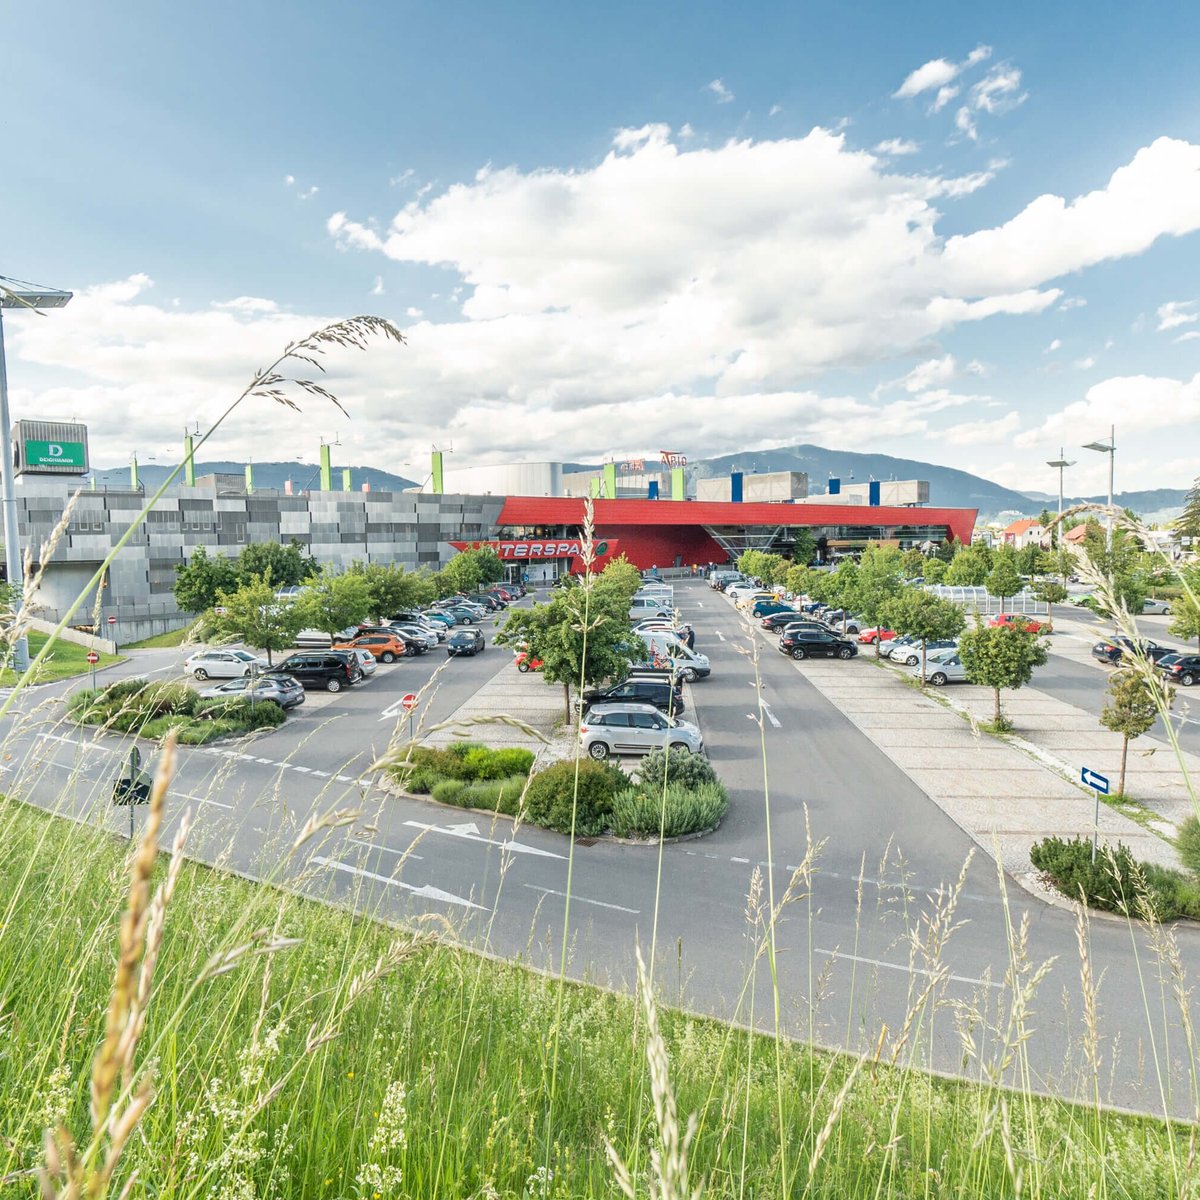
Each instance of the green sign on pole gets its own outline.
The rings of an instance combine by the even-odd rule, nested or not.
[[[85,444],[80,442],[62,442],[39,440],[25,440],[25,461],[28,468],[41,466],[85,468]]]

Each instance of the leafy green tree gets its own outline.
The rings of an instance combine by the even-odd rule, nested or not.
[[[1018,572],[1023,575],[1032,576],[1038,574],[1042,568],[1045,553],[1041,547],[1035,543],[1029,543],[1016,552],[1015,560]]]
[[[630,601],[641,585],[641,574],[637,567],[630,563],[626,556],[623,554],[609,560],[598,577],[603,585],[620,591]]]
[[[1068,596],[1066,588],[1055,579],[1045,579],[1036,583],[1033,588],[1034,595],[1047,604],[1047,621],[1052,627],[1053,623],[1053,605],[1065,602]]]
[[[808,528],[796,527],[793,532],[792,564],[806,566],[812,562],[815,557],[817,549],[816,539]]]
[[[350,573],[338,575],[326,570],[315,579],[309,582],[293,602],[301,628],[311,628],[334,635],[341,630],[357,625],[371,616],[372,603],[370,590],[366,581],[361,575]]]
[[[1010,727],[1001,710],[1000,689],[1017,689],[1030,682],[1034,668],[1047,662],[1047,653],[1044,643],[1034,634],[1014,625],[994,627],[979,624],[964,633],[959,641],[959,653],[968,681],[992,688],[994,695],[994,724],[997,729]]]
[[[1200,539],[1200,477],[1198,477],[1185,497],[1183,511],[1174,523],[1174,529],[1179,536],[1194,539]]]
[[[299,544],[293,539],[286,545],[272,542],[254,543],[245,546],[239,555],[237,562],[238,573],[242,579],[267,578],[277,587],[294,586],[299,585],[319,573],[319,565],[314,557],[303,554]]]
[[[1153,727],[1158,716],[1160,701],[1167,710],[1174,699],[1174,689],[1159,683],[1134,667],[1125,667],[1113,673],[1108,682],[1108,702],[1100,714],[1100,722],[1105,728],[1121,734],[1123,739],[1118,790],[1118,795],[1123,796],[1125,792],[1128,747],[1131,740],[1147,732]]]
[[[888,603],[899,594],[904,586],[902,578],[902,556],[894,548],[870,548],[864,554],[858,571],[854,594],[854,606],[872,625],[878,625],[883,619]],[[882,639],[875,639],[875,656],[880,656]]]
[[[1083,547],[1094,569],[1107,579],[1115,599],[1133,614],[1140,613],[1151,586],[1149,576],[1144,567],[1144,554],[1138,541],[1129,531],[1118,528],[1113,530],[1112,548],[1108,550],[1106,532],[1099,522],[1089,520]]]
[[[1000,599],[1000,612],[1005,612],[1004,603],[1006,599],[1020,592],[1024,586],[1017,565],[1017,557],[1011,547],[1005,547],[994,556],[993,565],[984,582],[988,594]]]
[[[444,567],[433,575],[433,581],[439,597],[445,597],[460,593],[468,594],[473,592],[482,584],[482,570],[477,562],[468,550],[458,554]]]
[[[934,557],[926,560],[924,575],[925,583],[932,585],[939,585],[944,583],[948,565],[939,558]]]
[[[1196,638],[1200,649],[1200,565],[1192,565],[1181,570],[1180,575],[1186,586],[1183,594],[1171,602],[1171,622],[1168,630],[1175,636],[1186,639]]]
[[[1077,561],[1075,551],[1066,545],[1061,545],[1043,555],[1042,568],[1045,573],[1056,576],[1064,582],[1076,571]]]
[[[495,642],[509,646],[521,645],[543,664],[540,673],[545,682],[563,685],[565,721],[572,720],[570,700],[572,687],[597,684],[606,679],[622,679],[632,663],[641,661],[647,652],[644,643],[632,634],[628,613],[628,599],[618,587],[596,588],[593,576],[587,578],[581,586],[555,591],[547,602],[535,604],[530,608],[510,610]]]
[[[945,583],[954,586],[982,586],[987,578],[989,567],[988,562],[983,555],[981,546],[963,546],[959,548],[946,571]]]
[[[804,564],[796,563],[789,567],[785,575],[784,584],[787,591],[797,596],[810,594],[813,580],[822,573]]]
[[[901,556],[901,570],[905,579],[911,579],[925,576],[926,560],[924,555],[914,547],[904,551]]]
[[[831,602],[843,609],[842,629],[844,633],[846,622],[846,614],[855,604],[860,566],[851,559],[846,559],[839,563],[830,580],[826,602]]]
[[[921,664],[922,686],[925,680],[928,642],[956,637],[964,629],[965,617],[962,609],[953,602],[936,596],[920,587],[906,587],[883,606],[881,617],[887,626],[900,634],[920,639],[922,645]]]
[[[177,566],[177,577],[173,589],[177,604],[185,612],[198,613],[206,611],[216,603],[218,594],[222,591],[231,591],[237,588],[239,571],[235,562],[222,556],[210,557],[205,546],[198,546],[187,563]]]
[[[355,562],[347,573],[361,578],[366,584],[370,599],[370,615],[384,621],[399,612],[421,608],[428,604],[435,598],[436,592],[431,576],[425,571],[409,572],[400,564],[367,563]]]
[[[230,592],[219,591],[212,626],[219,638],[241,641],[249,646],[266,651],[269,664],[273,662],[272,653],[292,647],[301,626],[296,606],[292,603],[278,601],[268,573],[246,579]]]
[[[936,548],[933,555],[948,566],[951,563],[958,552],[963,546],[962,540],[956,537],[952,541],[946,540],[940,543]]]

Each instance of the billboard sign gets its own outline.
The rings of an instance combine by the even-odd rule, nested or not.
[[[567,539],[527,539],[508,541],[502,540],[471,542],[455,541],[450,543],[457,551],[486,548],[494,550],[501,560],[506,561],[570,558],[580,558],[583,552],[583,544],[581,538]],[[617,539],[597,539],[593,546],[595,557],[599,558],[616,553]]]
[[[86,445],[82,442],[26,439],[25,444],[25,462],[27,469],[35,469],[39,467],[50,467],[86,469]]]

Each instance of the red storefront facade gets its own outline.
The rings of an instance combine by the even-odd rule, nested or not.
[[[608,544],[640,568],[701,565],[728,561],[748,547],[787,552],[795,529],[806,528],[832,551],[858,547],[874,540],[906,546],[957,538],[969,544],[978,512],[974,508],[894,507],[840,504],[807,504],[681,501],[638,499],[593,499],[594,542]],[[571,497],[508,497],[497,522],[499,539],[539,539],[569,543],[578,538],[584,520],[585,500]],[[574,553],[559,556],[576,572],[582,569],[581,559]]]

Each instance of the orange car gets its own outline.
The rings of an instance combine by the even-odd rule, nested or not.
[[[1052,632],[1052,626],[1049,622],[1015,613],[1001,613],[991,618],[988,623],[990,627],[1012,627],[1022,629],[1026,632],[1036,634]]]
[[[350,640],[335,642],[333,649],[366,649],[378,660],[384,663],[391,663],[407,654],[407,644],[402,638],[389,634],[376,632],[360,635]]]
[[[527,651],[523,650],[516,655],[515,661],[518,671],[524,673],[541,670],[543,664],[542,660],[532,657]]]

